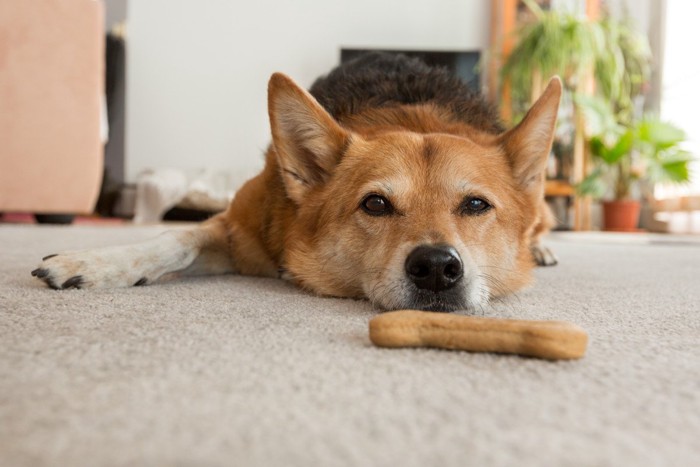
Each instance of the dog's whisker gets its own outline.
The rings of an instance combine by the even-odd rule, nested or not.
[[[492,281],[494,290],[499,294],[492,297],[491,301],[497,303],[503,304],[516,314],[517,310],[512,300],[515,300],[520,307],[522,306],[522,300],[519,293],[515,293],[509,289],[505,288],[498,279],[491,277],[493,276],[483,275],[486,280]]]
[[[509,272],[517,272],[517,271],[511,268],[509,268],[493,265],[478,265],[476,266],[480,269],[487,268],[493,269],[497,269]]]
[[[503,301],[504,297],[509,294],[514,297],[519,301],[520,301],[519,295],[513,293],[502,281],[495,277],[489,274],[485,273],[481,273],[479,276],[483,278],[486,282],[490,284],[490,288],[497,294],[492,294],[491,300],[503,303],[508,303]]]

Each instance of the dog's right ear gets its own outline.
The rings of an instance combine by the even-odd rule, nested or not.
[[[514,128],[502,135],[502,141],[507,152],[513,173],[523,191],[537,199],[541,199],[544,193],[545,171],[547,160],[552,146],[558,110],[562,92],[562,83],[559,77],[553,77],[544,91],[519,124]]]
[[[343,152],[349,141],[350,136],[316,100],[306,91],[297,85],[292,79],[281,73],[274,73],[271,78],[268,87],[268,107],[273,141],[288,196],[299,205],[309,189],[326,181],[338,163]]]

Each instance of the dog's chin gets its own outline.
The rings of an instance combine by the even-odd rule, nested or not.
[[[472,308],[468,300],[460,294],[456,293],[438,293],[422,291],[414,291],[410,296],[396,301],[388,306],[383,306],[380,302],[378,305],[386,311],[390,310],[407,309],[436,312],[453,312],[459,310],[468,310]]]
[[[415,294],[409,302],[409,307],[407,308],[425,311],[440,312],[451,312],[464,309],[468,307],[467,300],[462,297],[461,294],[447,294],[427,292],[421,292]]]
[[[373,285],[367,289],[371,291],[367,296],[376,308],[385,311],[407,309],[437,312],[445,312],[464,311],[469,314],[476,313],[488,303],[490,297],[487,287],[477,279],[464,281],[453,288],[436,292],[418,288],[413,284],[403,279],[395,282],[385,282],[381,286]]]
[[[411,309],[415,309],[417,310],[434,312],[447,313],[453,312],[462,309],[466,307],[449,304],[435,303],[424,305],[419,305],[411,307]]]

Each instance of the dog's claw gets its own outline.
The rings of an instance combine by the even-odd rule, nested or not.
[[[31,275],[40,279],[44,279],[45,278],[49,275],[49,271],[46,269],[41,268],[37,268],[31,272]]]
[[[60,290],[66,288],[80,288],[83,282],[82,276],[76,276],[69,279],[62,286],[58,286],[51,275],[49,270],[44,268],[37,268],[31,272],[31,275],[41,280],[48,285],[51,289],[56,290]]]
[[[147,278],[145,277],[141,277],[137,282],[132,285],[137,286],[143,286],[147,284]]]
[[[43,281],[51,288],[55,290],[60,290],[62,287],[57,286],[52,277],[49,270],[44,268],[37,268],[31,272],[31,275]]]
[[[52,255],[48,255],[42,258],[42,261],[45,261],[51,258],[58,256],[57,254],[50,254]]]
[[[536,245],[531,247],[532,254],[535,261],[538,266],[553,266],[558,264],[558,260],[554,254],[547,247]]]
[[[80,275],[76,276],[74,276],[70,278],[63,283],[61,287],[63,289],[68,289],[73,288],[80,289],[84,281],[83,277]]]

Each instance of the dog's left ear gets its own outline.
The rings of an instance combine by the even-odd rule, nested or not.
[[[562,90],[562,84],[559,77],[555,77],[550,80],[544,92],[531,108],[523,119],[516,127],[502,135],[502,143],[507,153],[513,174],[523,190],[539,199],[543,195],[545,170],[553,139],[555,126]]]
[[[271,78],[268,87],[268,107],[273,141],[288,196],[299,205],[309,189],[326,181],[339,162],[342,154],[349,141],[350,136],[316,100],[306,91],[297,85],[292,79],[281,73],[274,73]]]

